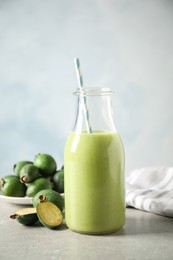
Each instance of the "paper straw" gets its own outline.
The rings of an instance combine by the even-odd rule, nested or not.
[[[79,88],[82,92],[84,90],[83,83],[83,79],[80,67],[80,63],[79,58],[75,58],[74,60],[76,71],[78,82]],[[83,105],[85,118],[86,122],[87,132],[92,133],[92,129],[89,118],[89,112],[87,107],[86,98],[84,95],[82,99],[83,101]]]

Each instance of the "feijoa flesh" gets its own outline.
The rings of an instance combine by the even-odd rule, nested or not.
[[[64,200],[62,196],[57,192],[53,190],[45,189],[40,191],[34,196],[33,201],[33,206],[36,207],[37,207],[38,204],[44,202],[48,201],[53,203],[62,211],[64,208]]]
[[[37,211],[36,213],[36,208],[21,208],[23,209],[16,210],[14,214],[10,216],[11,219],[15,219],[20,223],[24,225],[31,225],[35,224],[38,220]]]
[[[63,216],[61,211],[54,203],[47,201],[46,202],[42,202],[37,205],[36,209],[39,220],[43,225],[47,227],[52,229],[57,227],[61,224],[63,220]]]

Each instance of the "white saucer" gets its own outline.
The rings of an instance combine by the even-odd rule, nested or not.
[[[15,204],[28,205],[32,205],[32,198],[30,197],[14,197],[2,195],[0,193],[0,200],[3,200],[7,202]]]
[[[32,205],[32,199],[34,198],[30,197],[17,197],[7,196],[0,194],[0,200],[2,200],[13,204],[28,205]],[[64,197],[64,193],[61,193],[61,196]]]

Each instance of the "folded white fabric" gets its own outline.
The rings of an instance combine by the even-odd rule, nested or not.
[[[142,210],[152,212],[152,213],[159,214],[164,216],[173,217],[173,167],[149,167],[147,168],[143,168],[132,171],[127,174],[126,179],[126,205]]]

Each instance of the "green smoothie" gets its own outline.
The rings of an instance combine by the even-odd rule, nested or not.
[[[77,135],[73,131],[70,134],[66,144],[64,157],[65,175],[65,212],[66,224],[71,230],[83,233],[98,234],[113,232],[118,230],[123,226],[125,222],[124,169],[124,153],[121,141],[117,132],[94,131],[91,135],[85,132]]]

